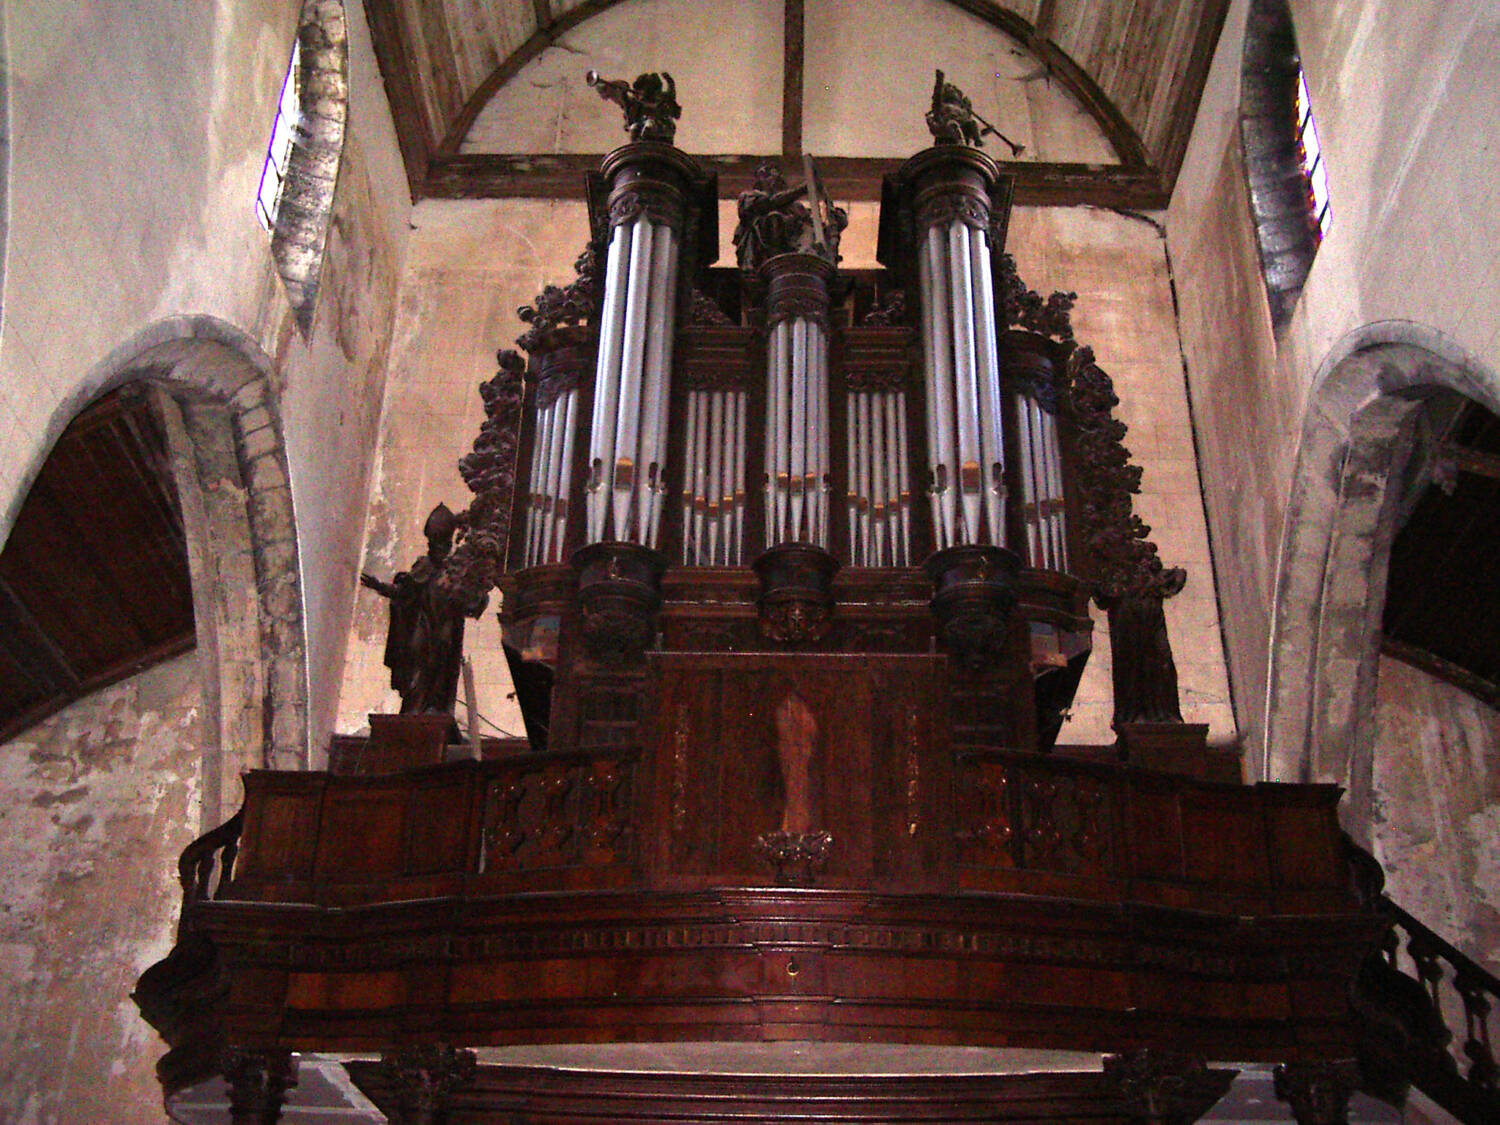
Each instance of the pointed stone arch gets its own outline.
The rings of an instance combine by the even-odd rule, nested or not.
[[[1347,787],[1351,826],[1369,824],[1374,699],[1389,550],[1401,519],[1400,485],[1410,463],[1424,397],[1439,391],[1454,392],[1500,413],[1500,375],[1433,329],[1409,322],[1389,321],[1368,325],[1344,337],[1324,361],[1309,400],[1286,512],[1273,615],[1266,707],[1266,748],[1261,773],[1266,780],[1333,782]]]

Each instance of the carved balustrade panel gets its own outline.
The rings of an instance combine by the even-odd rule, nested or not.
[[[632,822],[636,783],[637,756],[630,754],[545,756],[511,765],[487,782],[484,796],[482,870],[485,874],[534,872],[571,867],[599,868],[631,864],[635,854],[635,834]]]

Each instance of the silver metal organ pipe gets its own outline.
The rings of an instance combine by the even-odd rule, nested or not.
[[[617,423],[611,487],[613,495],[611,538],[618,540],[635,540],[636,513],[632,512],[636,476],[641,471],[639,441],[645,344],[654,244],[654,225],[648,217],[636,219],[631,249],[630,274],[627,289],[627,311],[622,349]]]
[[[980,543],[979,519],[983,503],[980,474],[978,397],[976,387],[974,326],[974,286],[969,249],[970,229],[962,220],[954,219],[948,229],[948,255],[954,352],[955,424],[958,448],[957,478],[963,521],[961,536],[966,543]]]
[[[807,448],[806,415],[807,389],[807,321],[799,317],[792,320],[792,350],[790,424],[790,520],[786,535],[792,540],[802,539],[803,516]]]
[[[559,481],[554,507],[552,536],[555,547],[554,553],[560,556],[564,545],[572,486],[578,392],[574,389],[568,389],[559,399],[557,404],[562,432]]]
[[[926,393],[924,414],[929,467],[934,474],[929,496],[933,534],[936,542],[941,526],[941,513],[935,471],[938,445],[937,432],[937,418],[931,384],[936,368],[935,344],[938,332],[931,262],[925,245],[917,252],[920,296],[923,319],[922,337]]]
[[[890,565],[906,566],[905,553],[899,542],[900,516],[903,506],[899,481],[900,467],[900,445],[897,430],[897,406],[898,392],[888,391],[881,396],[884,401],[886,473],[886,507],[887,539],[890,549]]]
[[[1053,569],[1067,570],[1066,522],[1065,517],[1063,475],[1061,453],[1056,416],[1048,414],[1045,418],[1050,482],[1050,496],[1052,503],[1049,521],[1054,541]]]
[[[1025,395],[1017,394],[1012,399],[1016,423],[1016,430],[1020,444],[1020,477],[1022,488],[1022,515],[1027,538],[1027,560],[1029,565],[1041,566],[1036,483],[1034,477],[1034,458],[1029,400]]]
[[[556,510],[560,500],[561,467],[561,454],[563,427],[561,421],[563,410],[562,400],[560,395],[548,408],[548,440],[543,462],[546,500],[542,524],[541,562],[550,562],[553,558],[554,534]]]
[[[693,524],[694,560],[697,565],[706,565],[704,549],[705,523],[707,516],[708,417],[709,413],[708,392],[693,392],[695,415],[695,449],[693,467]]]
[[[897,434],[898,438],[897,461],[899,471],[901,542],[901,551],[897,565],[910,565],[910,550],[911,488],[909,476],[908,424],[904,391],[895,395],[897,402]]]
[[[541,511],[539,483],[542,447],[545,440],[545,411],[537,411],[533,432],[527,495],[528,514],[523,555],[525,566],[535,565],[537,551],[536,543],[540,533]]]
[[[776,325],[774,335],[773,392],[770,396],[774,404],[773,448],[775,459],[772,478],[774,522],[772,542],[782,542],[787,538],[786,514],[789,497],[791,455],[790,451],[791,439],[787,423],[790,400],[791,325],[783,320]]]
[[[649,545],[655,550],[659,538],[666,493],[669,422],[669,409],[671,398],[671,373],[673,369],[675,324],[666,323],[658,341],[652,343],[660,348],[657,370],[661,371],[661,392],[659,398],[654,456],[658,464],[655,491],[651,506]],[[681,260],[681,248],[678,232],[664,224],[666,252],[666,281],[664,289],[663,308],[669,312],[675,308]]]
[[[850,544],[849,548],[851,557],[857,566],[861,560],[857,550],[857,515],[860,498],[857,468],[859,441],[857,422],[857,405],[859,392],[850,392],[847,398],[845,433],[846,437],[846,452],[845,465],[847,489],[847,527]]]
[[[998,347],[988,231],[975,231],[971,239],[972,273],[976,281],[975,330],[978,347],[978,391],[980,399],[981,450],[985,501],[989,540],[994,545],[1004,544],[1006,533],[1004,483],[1004,453],[1002,436]]]
[[[659,507],[665,443],[664,434],[663,400],[668,396],[670,372],[668,359],[671,333],[668,327],[672,298],[670,259],[675,242],[671,228],[665,224],[655,226],[644,366],[644,378],[637,479],[635,489],[635,507],[640,528],[639,540],[646,545],[655,546],[655,513]]]
[[[955,433],[952,342],[944,327],[951,322],[950,280],[945,267],[944,230],[934,225],[927,231],[927,249],[933,310],[934,344],[934,366],[928,375],[928,409],[936,414],[936,446],[929,452],[942,519],[934,534],[940,549],[957,544],[958,516],[957,446]]]
[[[881,567],[885,564],[885,521],[889,514],[888,498],[885,494],[886,451],[885,430],[885,413],[880,406],[880,399],[886,398],[877,391],[860,396],[868,405],[868,419],[865,441],[870,449],[870,498],[871,564]]]
[[[724,392],[720,390],[709,391],[709,434],[706,519],[707,527],[708,556],[707,561],[710,566],[719,564],[719,547],[722,518],[724,431]]]
[[[735,411],[734,505],[734,551],[730,561],[736,565],[742,561],[746,499],[746,454],[748,395],[741,390],[733,396]]]
[[[868,393],[861,391],[856,396],[857,437],[856,441],[858,504],[858,557],[863,565],[870,566],[871,540],[869,521],[871,513],[869,399]]]
[[[619,370],[626,306],[625,263],[630,260],[632,227],[626,223],[613,229],[607,259],[606,281],[595,382],[595,397],[589,451],[589,474],[586,529],[588,541],[597,542],[604,538],[605,523],[613,481],[615,423],[618,412]]]

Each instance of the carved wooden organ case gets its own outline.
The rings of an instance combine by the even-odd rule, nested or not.
[[[1164,573],[1129,506],[1139,473],[1127,463],[1108,379],[1071,337],[1071,293],[1042,298],[1022,284],[1004,247],[1012,182],[980,149],[950,143],[919,152],[885,182],[876,271],[839,271],[837,246],[844,215],[812,188],[802,197],[766,168],[740,202],[738,268],[711,268],[718,242],[715,182],[675,147],[645,141],[617,149],[588,183],[593,237],[568,288],[549,287],[523,315],[532,325],[518,342],[530,354],[501,614],[505,643],[532,745],[559,748],[635,741],[648,686],[682,653],[739,654],[743,667],[771,667],[773,654],[943,656],[934,665],[932,706],[952,716],[957,742],[1017,750],[1052,746],[1091,648],[1087,596],[1148,588]]]

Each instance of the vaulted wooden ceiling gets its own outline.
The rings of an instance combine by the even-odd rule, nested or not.
[[[1097,121],[1119,155],[1119,165],[1066,164],[1025,161],[1014,163],[1017,202],[1161,208],[1171,195],[1229,0],[945,0],[1014,38],[1031,52]],[[482,109],[525,65],[582,23],[627,0],[366,0],[377,54],[388,90],[414,199],[523,196],[551,198],[580,196],[584,171],[596,167],[601,154],[461,153],[462,142]],[[797,157],[801,148],[805,0],[784,0],[783,153],[694,153],[719,171],[721,193],[731,195],[745,187],[756,164],[770,156]],[[827,161],[823,176],[833,194],[846,199],[878,199],[880,177],[894,162],[846,157]]]

